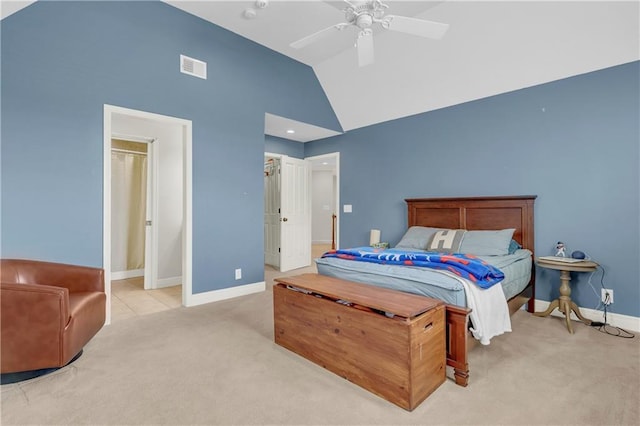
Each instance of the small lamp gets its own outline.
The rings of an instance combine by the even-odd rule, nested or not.
[[[370,246],[373,246],[379,243],[380,243],[380,234],[381,234],[380,230],[374,229],[373,228],[370,232]]]

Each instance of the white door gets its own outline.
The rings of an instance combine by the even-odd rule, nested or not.
[[[157,240],[157,202],[158,198],[157,189],[157,155],[155,155],[155,140],[151,140],[148,144],[147,149],[147,186],[145,240],[145,257],[144,280],[144,289],[157,289],[158,252]]]
[[[311,169],[307,161],[284,156],[281,158],[280,177],[281,184],[280,199],[280,271],[287,271],[311,265],[311,187],[310,183],[311,175]]]
[[[264,171],[264,204],[265,208],[264,215],[264,236],[265,246],[264,251],[265,263],[279,269],[280,265],[280,167],[280,158],[266,157]]]

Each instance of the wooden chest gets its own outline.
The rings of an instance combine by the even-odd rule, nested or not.
[[[407,410],[412,410],[445,381],[445,309],[443,301],[315,274],[306,274],[297,276],[278,278],[274,287],[274,334],[275,342],[350,381]]]

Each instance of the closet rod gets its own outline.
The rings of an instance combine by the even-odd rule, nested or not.
[[[134,142],[151,143],[155,142],[158,138],[140,136],[132,135],[117,133],[112,133],[112,139],[116,139]]]
[[[135,154],[142,155],[146,156],[148,154],[145,152],[135,151],[123,149],[116,148],[112,148],[111,151],[113,152],[117,152]]]

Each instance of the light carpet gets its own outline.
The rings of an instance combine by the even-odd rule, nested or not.
[[[441,424],[532,425],[640,425],[640,339],[625,339],[609,336],[579,323],[574,323],[575,335],[569,335],[562,319],[554,317],[539,318],[519,310],[512,319],[514,331],[494,339],[489,346],[477,346],[470,354],[470,385],[465,389],[448,380],[411,413],[404,410],[273,343],[272,299],[271,282],[269,277],[266,292],[190,308],[181,308],[126,320],[104,327],[85,348],[84,353],[75,363],[47,376],[1,387],[2,404],[1,420],[3,425],[32,424],[76,425],[193,424],[227,425],[265,424],[316,425]]]

